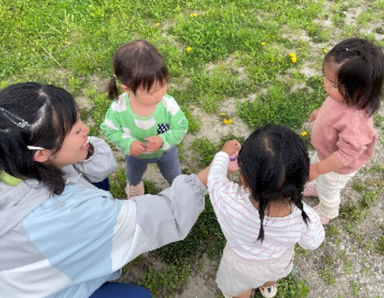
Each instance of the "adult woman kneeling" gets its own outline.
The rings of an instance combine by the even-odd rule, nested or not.
[[[119,277],[122,267],[142,253],[185,238],[203,209],[207,169],[196,175],[179,175],[171,186],[157,195],[138,196],[131,200],[116,200],[106,191],[97,188],[91,183],[102,181],[115,169],[116,163],[109,146],[100,138],[88,137],[89,129],[82,121],[72,96],[62,88],[34,83],[18,83],[0,91],[0,286],[3,297],[90,297],[150,297],[149,290],[139,286],[109,282]]]

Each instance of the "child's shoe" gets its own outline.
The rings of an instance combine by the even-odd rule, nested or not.
[[[129,199],[135,196],[143,195],[144,193],[144,186],[143,181],[136,185],[130,185],[128,181],[127,180],[127,185],[125,188],[125,192],[127,196],[127,199]]]
[[[320,206],[318,205],[316,206],[313,207],[313,208],[320,216],[321,224],[324,225],[328,224],[330,221],[331,220],[327,217],[322,215],[320,211]]]
[[[278,285],[274,284],[268,287],[259,286],[259,290],[262,296],[265,297],[269,298],[274,297],[277,293],[277,286]]]
[[[304,196],[308,197],[312,196],[310,197],[318,197],[318,193],[316,188],[314,184],[315,183],[306,183],[305,186],[304,191],[302,193]]]

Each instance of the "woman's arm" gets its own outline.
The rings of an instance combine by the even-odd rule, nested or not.
[[[176,177],[171,186],[161,192],[157,195],[146,195],[134,197],[130,200],[124,201],[120,212],[116,222],[116,226],[114,234],[114,250],[112,253],[112,259],[115,269],[118,269],[142,253],[156,249],[169,243],[184,239],[188,234],[198,218],[201,212],[204,210],[206,189],[201,180],[205,180],[207,169],[205,169],[197,175],[180,175]]]

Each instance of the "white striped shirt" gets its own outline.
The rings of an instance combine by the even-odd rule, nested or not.
[[[229,155],[224,152],[219,152],[214,157],[208,177],[208,189],[210,200],[225,238],[232,249],[242,258],[258,261],[276,260],[288,250],[293,250],[295,243],[306,249],[314,249],[318,248],[324,239],[325,233],[318,214],[310,207],[303,202],[304,209],[310,220],[307,226],[302,217],[300,209],[293,205],[291,214],[284,217],[264,217],[264,241],[256,240],[258,237],[260,225],[259,213],[250,200],[250,194],[248,190],[238,184],[231,181],[227,178],[227,169],[229,161]]]

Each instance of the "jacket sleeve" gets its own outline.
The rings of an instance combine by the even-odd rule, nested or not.
[[[186,237],[201,213],[204,209],[205,205],[205,195],[206,191],[205,187],[195,175],[179,175],[174,181],[171,186],[157,195],[148,195],[138,196],[124,202],[119,217],[118,215],[114,238],[114,249],[112,255],[112,262],[115,269],[119,268],[142,253],[156,249],[169,243],[181,240]],[[135,212],[132,214],[132,202],[136,205]]]
[[[116,161],[114,157],[113,153],[110,147],[103,139],[96,137],[89,136],[89,141],[94,147],[94,152],[89,158],[82,161],[75,165],[78,170],[83,173],[88,177],[91,182],[99,182],[103,180],[111,174],[116,168]]]
[[[123,98],[119,98],[119,101],[115,101],[110,107],[107,112],[104,120],[100,127],[103,131],[106,139],[110,142],[118,147],[124,154],[128,154],[131,146],[132,142],[136,140],[132,135],[130,129],[122,127],[119,118],[119,114],[118,110],[120,105],[122,104]]]
[[[307,225],[303,224],[302,234],[299,243],[300,246],[305,249],[309,249],[313,250],[318,248],[321,244],[325,238],[325,234],[323,226],[320,221],[320,217],[317,212],[307,205],[303,203],[304,207],[304,210],[307,214],[310,220]]]
[[[185,116],[185,115],[173,97],[166,95],[163,102],[170,116],[170,129],[164,133],[159,135],[163,140],[163,145],[161,149],[166,150],[180,143],[184,136],[187,132],[188,128],[188,121]]]

